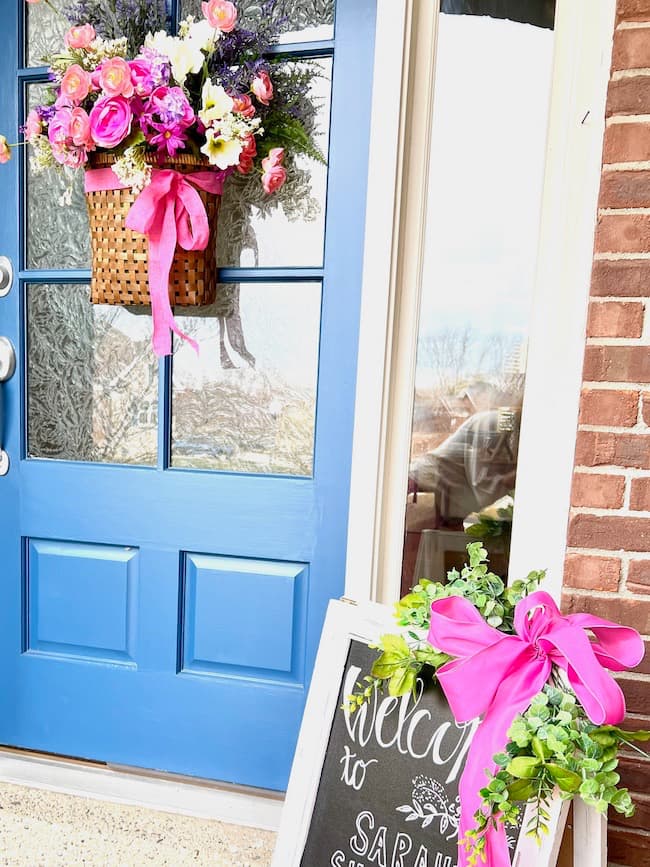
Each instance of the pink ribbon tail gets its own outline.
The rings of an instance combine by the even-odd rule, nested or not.
[[[451,597],[432,602],[429,641],[435,648],[456,658],[439,669],[438,677],[457,722],[465,722],[482,715],[483,719],[476,732],[459,785],[461,808],[458,867],[467,867],[468,855],[461,843],[467,832],[475,827],[474,816],[482,802],[480,791],[486,784],[485,773],[493,774],[496,768],[492,757],[505,748],[508,731],[515,717],[526,709],[548,680],[553,665],[562,668],[590,719],[598,724],[621,722],[625,713],[625,703],[619,686],[604,669],[620,670],[637,665],[643,656],[643,642],[635,630],[585,615],[562,616],[552,598],[545,592],[539,591],[517,603],[514,621],[516,635],[506,635],[487,625],[475,607],[466,599]],[[501,823],[495,829],[491,823],[486,832],[487,867],[511,867],[505,831]],[[584,629],[589,629],[597,638],[591,641]]]
[[[171,331],[187,342],[198,352],[198,344],[179,328],[174,318],[169,298],[169,277],[177,244],[186,250],[204,250],[208,244],[210,233],[206,210],[195,186],[214,194],[221,194],[228,171],[202,171],[186,175],[171,169],[153,169],[150,182],[137,197],[125,219],[126,227],[148,237],[148,251],[149,285],[152,310],[153,334],[152,342],[154,351],[159,357],[172,353]],[[85,192],[125,188],[113,172],[111,167],[86,170]]]

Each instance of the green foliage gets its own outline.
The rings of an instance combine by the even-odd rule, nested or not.
[[[396,617],[399,625],[425,629],[429,627],[431,603],[437,599],[453,596],[459,596],[467,599],[475,606],[490,625],[504,632],[512,633],[514,607],[520,599],[537,589],[546,574],[542,571],[531,572],[525,579],[516,581],[507,587],[499,576],[489,571],[487,560],[488,553],[480,542],[472,542],[467,547],[469,562],[461,571],[454,569],[447,574],[447,583],[434,582],[424,579],[419,582],[408,595],[402,598],[396,606]]]
[[[533,802],[536,807],[533,820],[524,832],[538,840],[549,831],[548,802],[556,789],[564,800],[577,796],[601,813],[606,813],[609,807],[626,816],[631,816],[634,810],[628,790],[618,787],[619,780],[617,755],[620,745],[650,739],[650,732],[627,732],[613,726],[595,726],[588,719],[573,693],[563,684],[556,686],[547,684],[525,713],[516,717],[508,731],[509,741],[504,752],[493,757],[498,768],[481,792],[483,804],[475,816],[476,829],[467,834],[464,844],[469,852],[470,865],[477,864],[485,851],[485,832],[499,816],[514,824],[518,817],[521,802]]]

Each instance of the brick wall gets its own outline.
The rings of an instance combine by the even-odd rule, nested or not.
[[[566,560],[563,603],[566,612],[587,611],[637,628],[650,641],[650,0],[618,0],[603,156],[603,164],[589,311]],[[633,791],[638,813],[630,820],[610,816],[609,862],[630,867],[650,866],[650,763],[631,753],[621,760],[621,781]],[[631,726],[650,728],[650,653],[637,673],[619,678],[626,697]]]

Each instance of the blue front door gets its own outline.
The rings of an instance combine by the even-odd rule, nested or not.
[[[12,259],[16,273],[11,292],[0,300],[0,331],[16,348],[15,376],[2,385],[5,408],[2,443],[10,459],[9,472],[0,478],[0,744],[276,789],[285,787],[327,601],[343,591],[366,183],[375,0],[293,1],[286,53],[321,65],[317,94],[324,147],[330,151],[327,171],[306,164],[294,178],[289,212],[267,212],[265,202],[246,202],[235,182],[223,203],[219,247],[222,280],[216,305],[197,311],[179,310],[181,327],[200,340],[200,357],[184,346],[159,366],[150,352],[151,321],[148,309],[93,306],[88,301],[88,233],[82,193],[74,187],[71,206],[59,202],[66,189],[56,179],[32,175],[28,155],[19,154],[0,169],[0,254]],[[48,76],[38,58],[56,44],[61,25],[46,3],[0,0],[5,31],[0,59],[0,131],[12,137]]]

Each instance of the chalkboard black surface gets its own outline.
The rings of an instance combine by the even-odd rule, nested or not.
[[[432,682],[419,680],[416,699],[409,695],[398,699],[380,694],[352,715],[338,709],[334,717],[308,834],[300,863],[302,867],[456,867],[459,815],[458,782],[476,723],[456,724],[442,693]],[[352,639],[339,693],[339,708],[363,675],[369,672],[377,653],[361,642]]]

